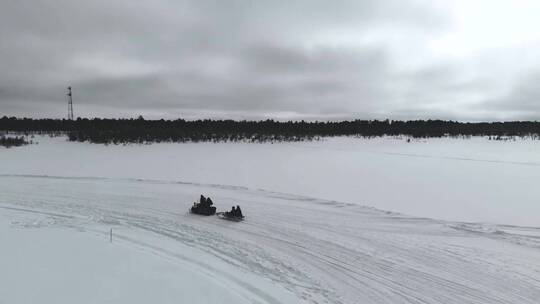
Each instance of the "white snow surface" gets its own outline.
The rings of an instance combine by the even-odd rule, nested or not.
[[[493,142],[477,138],[469,141],[444,139],[406,143],[402,140],[386,138],[371,140],[339,138],[322,142],[283,144],[165,144],[143,146],[107,146],[64,142],[63,138],[39,138],[40,144],[0,151],[0,303],[379,303],[537,303],[540,298],[540,229],[537,224],[539,190],[529,178],[539,179],[538,143],[529,141]],[[239,223],[188,214],[187,210],[201,193],[210,195],[221,211],[239,203],[247,218]],[[413,216],[364,206],[373,201],[375,206],[417,215]],[[475,200],[452,201],[472,194]],[[433,190],[413,189],[424,183]],[[457,207],[444,207],[445,203],[456,203]],[[475,201],[492,197],[493,202]],[[518,211],[505,206],[509,201]],[[113,243],[108,239],[112,227]],[[481,221],[500,222],[492,225]],[[425,218],[426,214],[440,219]]]
[[[413,141],[408,144],[405,139],[387,138],[362,139],[342,137],[326,139],[322,141],[276,144],[202,143],[194,144],[108,145],[69,142],[63,137],[35,137],[39,144],[9,149],[0,149],[0,174],[15,174],[92,177],[138,178],[242,186],[252,189],[262,189],[352,203],[418,216],[457,221],[480,222],[533,226],[540,227],[540,188],[536,185],[540,179],[540,140],[495,141],[484,138],[460,139],[445,138]]]

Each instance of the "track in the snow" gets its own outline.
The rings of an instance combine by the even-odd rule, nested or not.
[[[39,215],[48,219],[45,224],[105,233],[108,227],[114,227],[118,238],[138,249],[145,249],[171,259],[178,259],[203,269],[209,274],[243,287],[263,303],[279,303],[278,299],[232,274],[214,268],[205,260],[216,259],[231,265],[240,273],[250,273],[273,281],[308,303],[536,303],[540,295],[540,250],[538,244],[539,229],[530,227],[496,226],[447,222],[410,217],[351,204],[234,186],[153,180],[2,175],[0,179],[0,207],[11,211]],[[185,212],[200,193],[210,194],[220,210],[229,209],[231,205],[240,204],[248,218],[240,223],[221,221],[214,217],[201,217],[189,215]],[[173,244],[181,244],[200,252],[202,256],[192,256],[179,251]],[[23,227],[25,223],[13,223]]]

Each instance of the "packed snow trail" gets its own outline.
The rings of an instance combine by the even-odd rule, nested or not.
[[[183,181],[132,179],[1,175],[0,180],[0,214],[12,218],[9,230],[29,228],[71,230],[99,236],[106,242],[109,229],[113,228],[115,240],[130,250],[156,255],[164,260],[185,265],[232,288],[248,302],[269,303],[536,303],[540,297],[540,228],[447,222],[407,216],[352,204],[235,186],[191,183]],[[189,214],[187,210],[201,193],[211,196],[220,211],[228,209],[233,205],[241,205],[247,220],[240,223]]]

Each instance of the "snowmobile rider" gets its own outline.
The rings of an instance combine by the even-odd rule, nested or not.
[[[202,206],[206,205],[207,200],[206,199],[203,195],[200,195],[200,200],[199,204]]]
[[[210,197],[207,198],[202,195],[200,197],[200,201],[199,205],[204,208],[211,207],[213,204],[213,202]]]
[[[236,214],[235,216],[239,217],[243,217],[242,212],[239,205],[237,205],[236,208]]]

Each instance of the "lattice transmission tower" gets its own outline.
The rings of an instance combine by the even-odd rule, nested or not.
[[[67,94],[68,98],[68,120],[72,120],[74,119],[73,110],[72,91],[71,86],[70,87],[69,85]]]

